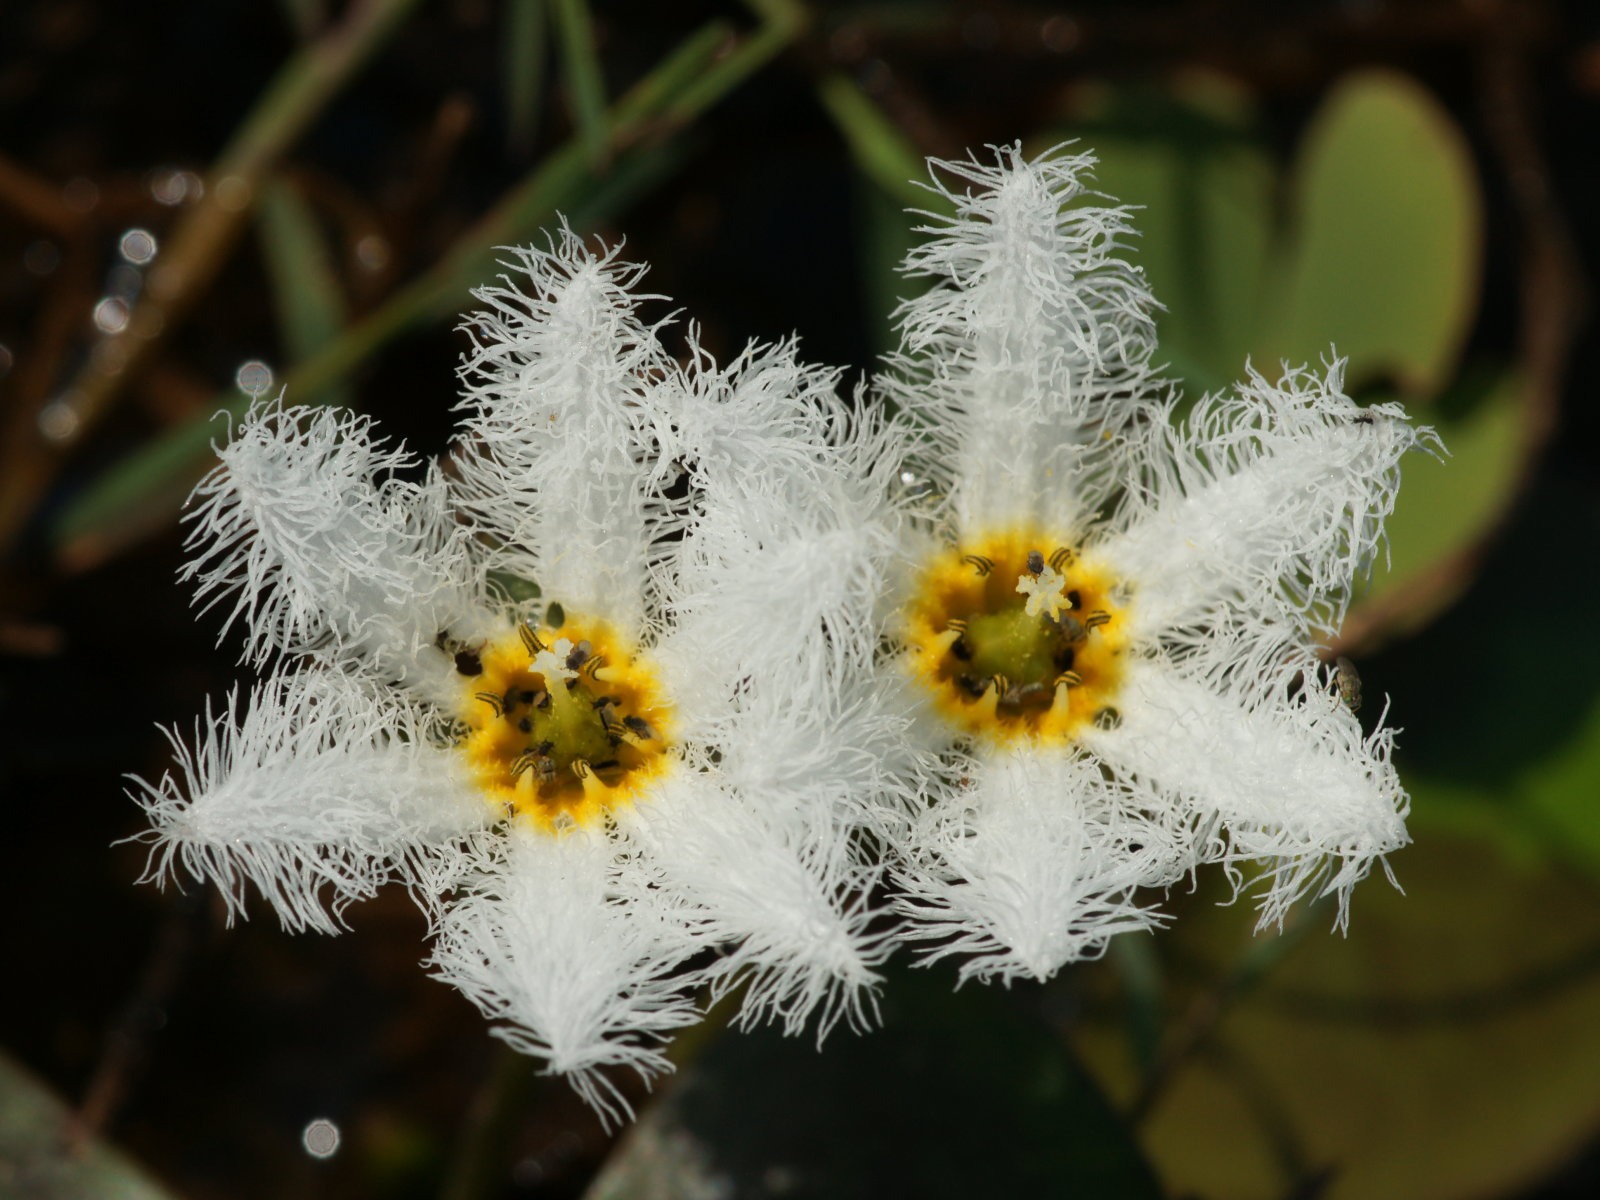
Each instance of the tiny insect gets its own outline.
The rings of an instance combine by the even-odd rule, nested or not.
[[[1042,574],[1045,564],[1043,555],[1037,550],[1029,550],[1026,559],[1026,568],[1029,574],[1037,577]]]
[[[1352,713],[1360,712],[1362,703],[1362,685],[1360,676],[1353,662],[1348,657],[1340,656],[1335,661],[1337,686],[1342,700]]]
[[[635,736],[648,740],[655,737],[654,731],[644,719],[636,715],[631,715],[624,718],[622,723]]]

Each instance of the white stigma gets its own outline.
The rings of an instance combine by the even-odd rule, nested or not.
[[[566,664],[573,648],[571,641],[565,637],[555,641],[551,647],[542,650],[533,656],[531,663],[532,671],[543,676],[547,690],[557,682],[567,682],[577,678],[579,673]]]
[[[1071,601],[1065,596],[1066,578],[1053,567],[1046,564],[1037,576],[1025,571],[1018,578],[1016,591],[1027,595],[1026,613],[1031,616],[1044,615],[1054,621],[1061,612],[1072,609]]]

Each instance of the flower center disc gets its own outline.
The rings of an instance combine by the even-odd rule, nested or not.
[[[1083,563],[1069,546],[1033,531],[1014,531],[983,537],[941,552],[927,565],[908,609],[905,630],[911,673],[931,691],[941,714],[965,731],[1003,743],[1021,737],[1069,740],[1087,721],[1114,722],[1118,717],[1111,705],[1120,677],[1125,644],[1124,619],[1112,596],[1115,580],[1098,568]]]
[[[492,800],[550,830],[599,822],[607,810],[630,799],[666,766],[671,714],[653,670],[604,622],[566,618],[558,628],[522,626],[507,636],[456,657],[462,686],[459,716],[468,731],[461,746],[478,781]]]

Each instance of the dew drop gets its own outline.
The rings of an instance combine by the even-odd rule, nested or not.
[[[302,1134],[302,1143],[306,1153],[316,1159],[327,1159],[337,1152],[341,1139],[339,1127],[330,1119],[323,1117],[318,1117],[309,1122],[304,1128]]]
[[[96,305],[93,311],[93,322],[101,332],[110,335],[119,334],[125,330],[128,324],[129,310],[127,303],[118,296],[104,296]]]
[[[57,398],[46,404],[39,412],[37,422],[40,433],[47,441],[59,443],[70,439],[77,431],[81,423],[81,419],[73,406],[65,398]]]
[[[258,397],[272,388],[274,376],[271,368],[265,363],[259,360],[249,360],[240,365],[236,371],[235,382],[240,391],[253,397]]]
[[[127,262],[136,266],[144,266],[154,259],[158,249],[156,238],[147,230],[135,227],[124,231],[119,242],[119,249],[122,256]]]

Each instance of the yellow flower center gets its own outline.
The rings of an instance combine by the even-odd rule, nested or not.
[[[455,653],[456,667],[461,686],[458,715],[467,732],[460,745],[482,789],[511,815],[528,818],[546,830],[599,823],[611,808],[629,801],[667,768],[672,715],[653,668],[607,623],[561,616],[556,626],[522,627],[502,638]]]
[[[966,733],[1003,743],[1022,737],[1068,741],[1088,722],[1113,723],[1119,718],[1112,703],[1120,680],[1125,648],[1125,619],[1113,597],[1117,582],[1105,571],[1081,560],[1072,548],[1034,530],[1010,530],[982,537],[939,553],[926,565],[904,620],[909,670],[932,693],[937,710]]]

